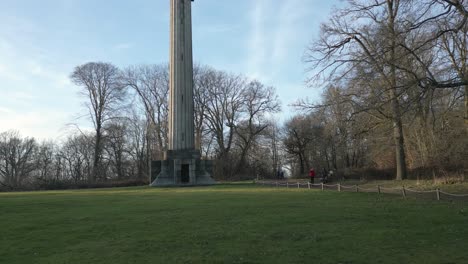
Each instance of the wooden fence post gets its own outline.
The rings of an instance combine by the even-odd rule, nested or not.
[[[404,185],[402,188],[402,193],[404,198],[406,199],[406,191]]]
[[[382,194],[381,193],[380,185],[377,186],[378,194]]]
[[[278,182],[276,182],[276,186],[278,189],[279,185]]]
[[[437,196],[437,200],[440,201],[441,197],[440,194],[440,190],[438,187],[436,191]]]
[[[298,190],[300,187],[300,183],[298,181],[297,184]]]
[[[359,186],[357,185],[355,185],[356,192],[359,192]]]
[[[341,192],[341,185],[342,184],[338,183],[338,192]]]
[[[287,188],[289,188],[289,182],[287,182]]]
[[[321,186],[321,190],[324,191],[324,183],[322,181]]]
[[[311,189],[311,185],[309,181],[308,184],[308,189]]]

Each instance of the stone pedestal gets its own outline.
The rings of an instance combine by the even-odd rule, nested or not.
[[[151,187],[185,186],[211,185],[216,183],[211,177],[213,162],[208,160],[200,160],[200,152],[197,150],[179,150],[177,151],[167,151],[166,156],[164,160],[156,161],[151,161],[151,168],[150,172],[151,176]]]

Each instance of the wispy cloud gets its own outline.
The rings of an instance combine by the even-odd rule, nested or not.
[[[34,44],[36,39],[43,34],[42,29],[25,19],[7,17],[3,22],[5,23],[0,30],[0,78],[4,81],[9,81],[17,85],[29,87],[37,84],[37,78],[42,79],[50,84],[61,87],[69,85],[68,78],[68,73],[64,72],[62,65],[53,59],[53,55],[50,51],[42,49]],[[36,81],[31,79],[36,77]]]
[[[247,39],[248,43],[248,49],[249,51],[247,61],[247,66],[248,74],[255,78],[260,78],[262,70],[263,63],[265,59],[265,51],[268,47],[266,44],[266,32],[264,22],[265,24],[266,8],[269,1],[263,0],[259,0],[255,1],[251,1],[253,6],[251,10],[250,18],[251,30],[249,38]]]
[[[288,60],[294,60],[301,61],[299,56],[291,58],[290,52],[303,32],[301,28],[297,26],[301,21],[308,14],[306,9],[307,1],[301,0],[284,0],[278,5],[271,5],[269,1],[262,0],[252,1],[252,6],[250,16],[250,37],[247,39],[249,52],[247,62],[247,68],[251,76],[267,81],[271,79],[285,68]]]
[[[112,50],[117,51],[127,50],[133,47],[134,46],[133,43],[127,42],[123,43],[119,43],[113,46],[112,49]]]
[[[19,130],[22,134],[39,138],[53,138],[57,136],[60,130],[69,120],[69,110],[62,108],[65,100],[64,95],[69,93],[73,95],[70,88],[71,84],[68,77],[68,70],[60,60],[54,59],[53,52],[36,45],[43,31],[37,26],[25,19],[16,17],[5,19],[0,32],[0,80],[1,84],[0,89],[0,131],[11,130]],[[67,104],[73,105],[73,101]]]
[[[288,1],[283,1],[278,13],[277,20],[277,26],[274,38],[273,46],[272,61],[276,64],[282,64],[287,58],[289,54],[290,47],[294,45],[298,41],[299,37],[305,33],[298,25],[303,18],[308,14],[308,9],[303,7],[307,6],[307,1],[301,0],[286,0]]]
[[[251,2],[251,13],[249,14],[250,28],[250,33],[247,42],[249,52],[246,61],[246,67],[249,77],[256,78],[264,83],[276,87],[279,96],[284,106],[281,116],[286,117],[292,114],[291,110],[287,106],[298,100],[298,97],[309,96],[313,98],[318,98],[319,90],[312,91],[306,87],[304,83],[303,66],[301,60],[303,52],[313,33],[319,22],[316,18],[319,14],[323,14],[325,10],[323,3],[317,3],[316,8],[311,7],[311,0],[285,0],[279,1],[273,6],[270,1],[259,0]]]

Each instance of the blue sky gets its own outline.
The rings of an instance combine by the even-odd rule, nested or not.
[[[130,65],[160,63],[167,62],[169,46],[169,0],[0,0],[0,132],[12,129],[19,130],[22,135],[45,139],[61,138],[66,132],[66,124],[75,121],[76,117],[87,112],[82,105],[83,99],[77,95],[79,89],[70,82],[68,77],[75,66],[91,61],[101,61],[110,62],[122,68]],[[321,90],[305,88],[304,81],[306,77],[301,59],[304,49],[312,39],[318,36],[320,23],[325,21],[334,6],[343,5],[341,1],[299,0],[196,0],[193,5],[194,61],[222,70],[244,74],[276,88],[283,105],[282,120],[293,114],[287,105],[300,98],[317,98]],[[87,122],[81,119],[80,124],[87,127]]]

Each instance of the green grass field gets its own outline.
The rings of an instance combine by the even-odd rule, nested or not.
[[[400,197],[361,193],[322,192],[317,190],[264,188],[247,184],[208,187],[167,189],[136,188],[18,193],[0,193],[0,263],[249,263],[460,263],[468,263],[468,204],[414,200],[404,200]]]

